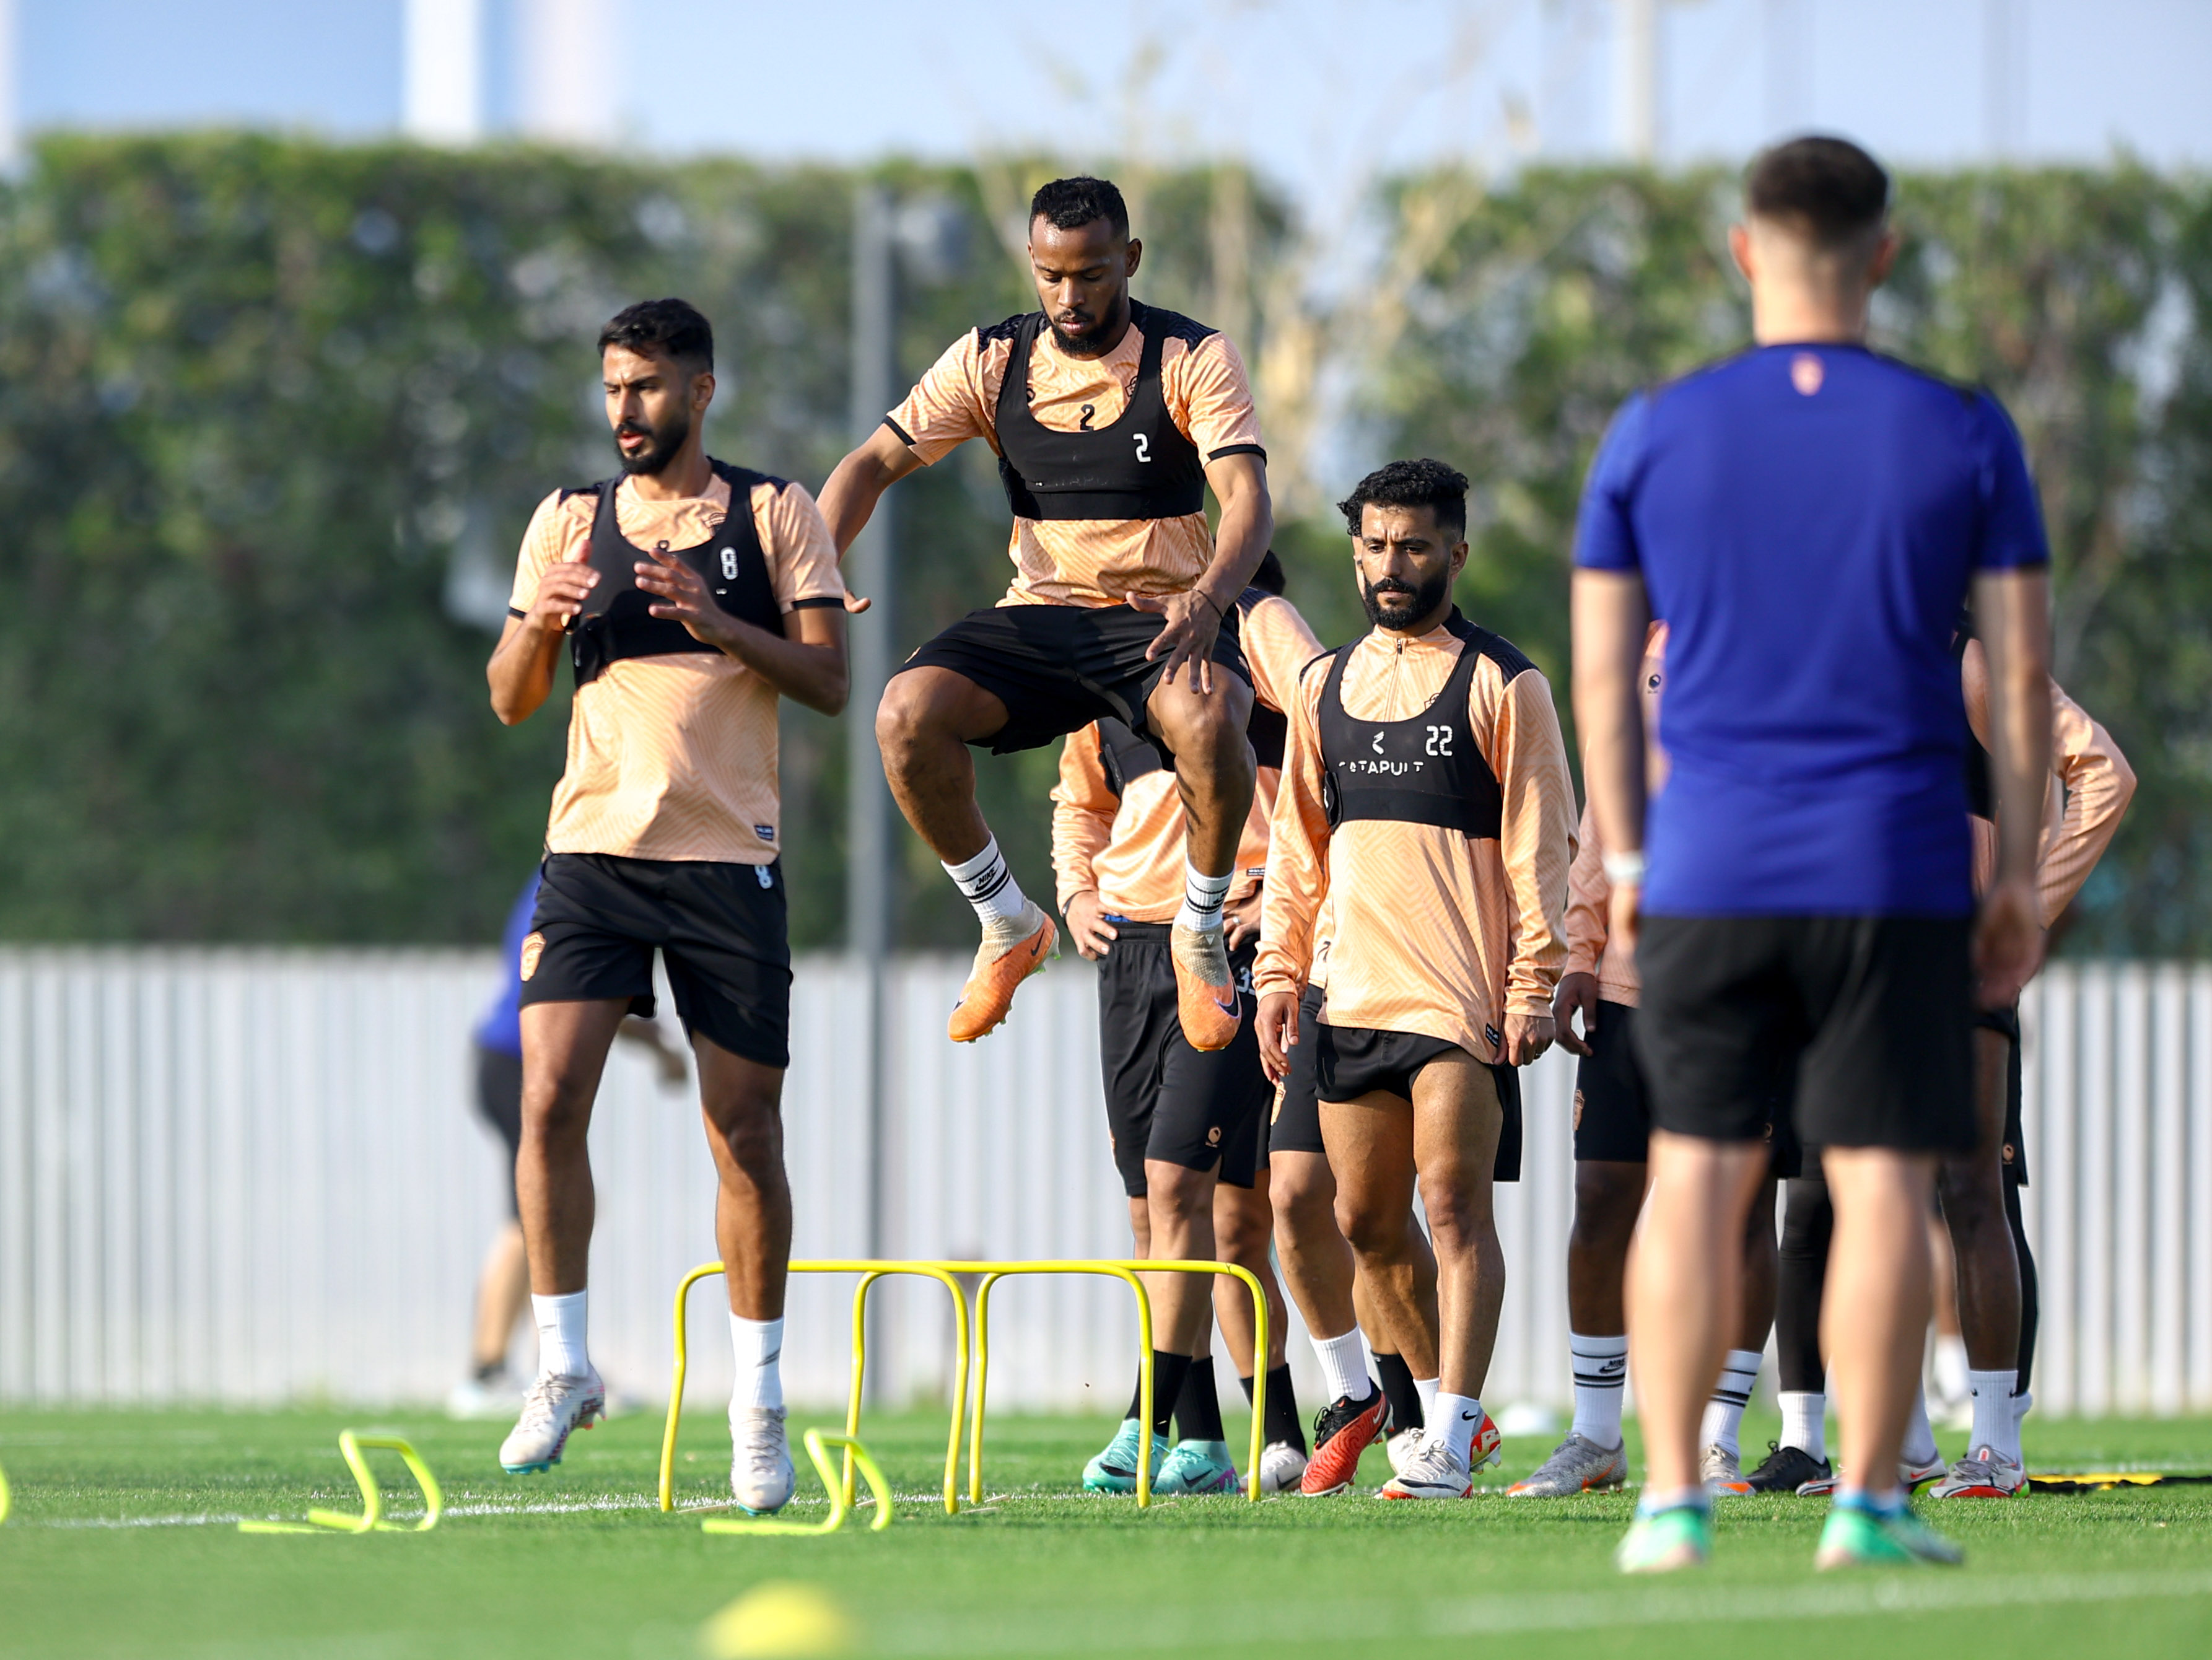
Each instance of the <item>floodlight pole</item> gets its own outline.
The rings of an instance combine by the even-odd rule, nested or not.
[[[867,1062],[866,1089],[868,1141],[866,1256],[882,1256],[888,1244],[889,1164],[887,970],[896,937],[896,820],[874,732],[874,714],[890,671],[896,637],[897,493],[887,492],[844,559],[849,589],[872,599],[871,611],[848,619],[850,694],[848,708],[847,944],[854,966],[863,978]],[[854,220],[850,427],[855,444],[876,429],[897,396],[896,204],[888,188],[867,183],[857,193]]]

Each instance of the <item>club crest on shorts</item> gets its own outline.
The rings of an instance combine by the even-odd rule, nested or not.
[[[541,932],[533,931],[526,937],[522,945],[520,959],[520,978],[526,982],[532,979],[539,963],[545,944],[544,937]]]
[[[1584,1106],[1584,1095],[1583,1091],[1579,1087],[1574,1092],[1572,1127],[1575,1130],[1578,1130],[1583,1119]]]

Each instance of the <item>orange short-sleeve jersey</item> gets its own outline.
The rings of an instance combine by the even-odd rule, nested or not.
[[[1045,603],[1097,606],[1121,604],[1132,594],[1164,594],[1188,590],[1203,573],[1213,556],[1212,538],[1203,513],[1161,520],[1013,521],[1008,549],[1017,573],[1001,604]],[[965,441],[981,438],[998,451],[994,415],[1014,346],[1005,332],[978,330],[965,334],[944,352],[885,422],[925,464],[932,464]],[[1206,462],[1236,453],[1263,453],[1255,403],[1244,363],[1227,336],[1213,331],[1194,344],[1172,334],[1161,345],[1161,391],[1170,418]],[[1040,425],[1060,432],[1105,427],[1120,418],[1134,389],[1145,342],[1143,331],[1133,323],[1114,350],[1097,358],[1076,358],[1060,350],[1049,328],[1041,331],[1030,358],[1030,410]]]
[[[725,654],[702,652],[617,660],[576,693],[572,708],[566,765],[554,794],[546,842],[549,853],[593,853],[653,860],[767,864],[780,855],[777,693],[761,676]],[[766,482],[753,487],[748,504],[780,609],[843,603],[835,542],[811,497],[801,485]],[[626,483],[615,493],[617,526],[625,538],[641,548],[668,550],[708,540],[731,508],[731,487],[717,476],[702,496],[664,501],[641,500]],[[510,605],[520,615],[533,602],[543,571],[557,560],[587,560],[597,496],[583,490],[554,492],[537,509],[523,539]]]

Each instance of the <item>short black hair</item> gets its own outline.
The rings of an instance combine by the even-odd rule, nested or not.
[[[1469,482],[1464,474],[1437,459],[1425,459],[1392,461],[1363,477],[1339,508],[1345,516],[1348,532],[1355,538],[1361,533],[1364,507],[1370,505],[1399,508],[1431,507],[1437,526],[1463,537],[1467,522],[1466,496]]]
[[[1270,594],[1279,596],[1284,593],[1286,585],[1285,575],[1279,559],[1272,548],[1265,552],[1251,579],[1249,586],[1259,588]]]
[[[1884,222],[1890,197],[1890,177],[1869,152],[1846,139],[1810,135],[1772,146],[1756,155],[1745,177],[1746,205],[1751,216],[1783,223],[1807,236],[1824,250],[1837,250],[1871,235]]]
[[[1030,223],[1042,217],[1056,228],[1068,231],[1103,218],[1109,222],[1115,236],[1126,239],[1130,232],[1130,221],[1122,194],[1112,182],[1085,174],[1050,181],[1036,190],[1030,204]]]
[[[619,346],[641,354],[654,353],[693,368],[695,372],[713,370],[714,350],[711,325],[703,314],[684,299],[671,297],[637,302],[617,313],[607,324],[599,337],[598,349],[602,356],[610,346]]]

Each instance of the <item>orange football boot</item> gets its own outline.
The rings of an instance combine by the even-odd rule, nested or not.
[[[1052,919],[1033,903],[1029,909],[1037,925],[1008,942],[1005,935],[987,931],[961,998],[948,1023],[948,1036],[955,1043],[970,1043],[990,1032],[1005,1020],[1019,983],[1041,970],[1056,949],[1057,928]]]
[[[1235,1039],[1242,1022],[1241,1003],[1233,972],[1229,967],[1224,932],[1219,929],[1203,932],[1176,925],[1170,932],[1170,955],[1176,974],[1179,1022],[1187,1041],[1199,1051],[1214,1051],[1227,1048]]]
[[[1304,1496],[1322,1496],[1351,1490],[1363,1452],[1382,1431],[1386,1408],[1385,1396],[1370,1380],[1373,1393],[1364,1403],[1340,1397],[1324,1409],[1316,1422],[1314,1451],[1301,1478],[1299,1491]]]

